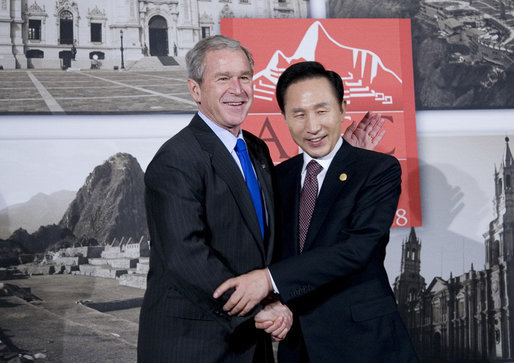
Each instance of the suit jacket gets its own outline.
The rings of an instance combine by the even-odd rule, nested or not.
[[[251,197],[239,168],[221,141],[199,116],[195,115],[190,124],[169,140],[160,148],[146,170],[145,177],[147,218],[151,241],[150,269],[148,274],[147,287],[141,311],[138,347],[138,361],[146,362],[251,362],[255,354],[268,354],[271,342],[262,332],[255,329],[253,319],[259,307],[246,317],[229,317],[222,308],[230,293],[217,300],[211,297],[216,287],[228,278],[264,267],[271,261],[275,225],[274,221],[273,166],[266,143],[249,133],[243,133],[260,185],[268,217],[266,236],[263,240]],[[267,358],[258,357],[259,361],[265,362]]]
[[[290,333],[279,348],[279,362],[300,362],[298,354],[303,338],[310,362],[411,362],[417,359],[405,328],[402,323],[383,263],[391,225],[394,217],[401,189],[401,169],[397,160],[392,156],[353,147],[344,141],[341,149],[337,152],[327,172],[316,203],[302,254],[298,253],[298,214],[300,190],[300,176],[304,158],[301,154],[276,167],[283,232],[282,245],[279,251],[280,262],[269,267],[283,302],[289,304],[297,318]]]

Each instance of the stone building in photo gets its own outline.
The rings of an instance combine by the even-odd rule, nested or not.
[[[421,242],[412,227],[408,238],[402,244],[401,274],[394,281],[394,291],[400,312],[419,355],[423,362],[512,362],[514,358],[514,161],[507,136],[504,156],[498,169],[495,169],[494,219],[490,222],[488,230],[484,233],[485,257],[484,270],[478,270],[472,265],[470,271],[458,276],[451,275],[448,280],[436,276],[427,287],[420,273],[421,257]]]
[[[424,23],[438,30],[438,36],[444,39],[450,44],[463,46],[468,49],[466,53],[457,52],[453,57],[453,61],[474,64],[478,62],[486,62],[497,66],[504,70],[511,70],[514,65],[514,13],[513,8],[514,4],[511,0],[497,1],[470,1],[422,0],[420,4],[420,10],[417,17]]]
[[[102,68],[110,69],[128,66],[145,56],[181,57],[199,40],[208,36],[220,33],[220,18],[306,18],[308,6],[308,0],[108,0],[0,0],[0,68],[5,69],[48,68],[93,68],[101,64]]]

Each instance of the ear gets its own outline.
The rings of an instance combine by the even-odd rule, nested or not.
[[[343,119],[344,119],[346,112],[346,107],[347,103],[346,100],[343,100],[341,104],[341,111],[343,115]]]
[[[192,79],[188,79],[187,82],[188,88],[192,98],[198,103],[201,103],[201,90],[200,85],[196,81]]]

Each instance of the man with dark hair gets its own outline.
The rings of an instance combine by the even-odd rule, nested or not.
[[[401,320],[383,263],[387,244],[401,189],[401,166],[393,156],[353,147],[341,138],[341,127],[346,111],[343,85],[339,74],[327,70],[318,62],[302,62],[291,66],[280,76],[276,91],[277,100],[293,139],[304,152],[277,166],[279,213],[282,229],[278,262],[224,282],[214,293],[215,298],[230,289],[235,289],[224,308],[232,316],[250,311],[259,301],[273,291],[292,309],[295,319],[292,329],[279,347],[279,362],[416,362],[417,358],[406,330]],[[258,327],[266,328],[273,322],[256,319]]]

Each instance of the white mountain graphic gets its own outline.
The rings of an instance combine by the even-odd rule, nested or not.
[[[337,54],[338,69],[327,67],[336,71],[340,74],[345,86],[345,99],[350,103],[352,99],[367,98],[371,101],[380,103],[385,105],[393,103],[393,96],[377,91],[376,86],[383,85],[385,80],[389,90],[401,86],[402,80],[395,72],[384,65],[379,55],[368,49],[362,49],[346,46],[338,42],[330,35],[319,21],[315,21],[308,29],[293,55],[288,57],[280,50],[276,50],[265,68],[254,75],[254,95],[257,106],[255,112],[263,111],[270,108],[269,102],[274,102],[275,89],[280,75],[289,65],[302,61],[318,61],[327,66],[325,59],[319,59],[321,53],[326,54],[328,50],[333,54]],[[342,73],[339,69],[343,69],[347,73]],[[331,49],[327,49],[326,42]],[[324,43],[322,47],[319,42]]]

